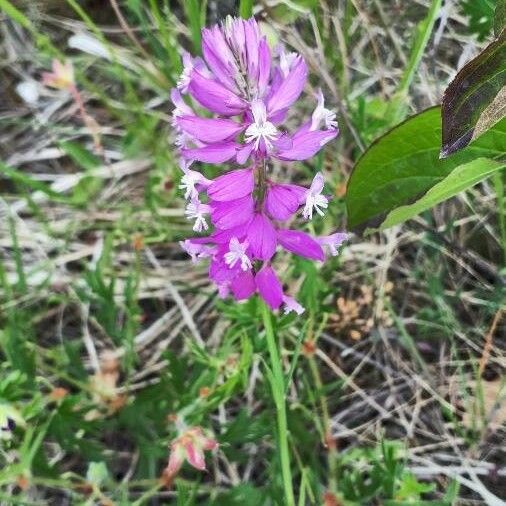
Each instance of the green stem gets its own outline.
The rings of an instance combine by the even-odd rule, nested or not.
[[[442,0],[432,0],[428,13],[425,19],[419,24],[407,66],[405,70],[397,91],[401,94],[407,93],[426,48],[430,38],[433,28],[441,9]]]
[[[277,421],[277,436],[285,497],[285,506],[295,506],[295,501],[292,486],[292,481],[289,450],[288,445],[288,432],[286,411],[284,379],[283,374],[282,365],[272,325],[271,316],[269,309],[265,303],[262,303],[262,313],[271,364],[271,370],[272,374],[267,376],[270,378],[272,393],[276,409]]]
[[[393,125],[405,119],[408,113],[407,98],[409,88],[412,83],[430,38],[433,29],[441,8],[442,0],[432,0],[426,17],[420,23],[417,28],[407,64],[398,87],[389,104],[386,115]]]

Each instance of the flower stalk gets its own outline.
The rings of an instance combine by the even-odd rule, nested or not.
[[[276,409],[278,446],[282,475],[285,499],[285,505],[290,506],[294,506],[295,502],[293,490],[288,439],[288,431],[286,411],[285,388],[285,384],[281,359],[272,324],[270,311],[266,304],[262,302],[262,315],[266,338],[270,359],[271,375],[268,376],[270,380],[272,393]]]

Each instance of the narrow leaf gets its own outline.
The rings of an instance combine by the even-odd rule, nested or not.
[[[33,27],[29,19],[10,2],[7,0],[0,0],[0,11],[3,11],[7,16],[20,25],[26,29],[33,30]]]
[[[506,163],[503,163],[485,158],[477,158],[477,159],[459,166],[452,171],[445,179],[435,185],[421,198],[411,205],[402,206],[390,212],[380,228],[384,229],[403,222],[432,207],[439,203],[444,201],[473,186],[494,173],[506,167]]]

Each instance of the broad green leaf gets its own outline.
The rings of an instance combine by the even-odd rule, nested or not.
[[[407,220],[445,200],[454,196],[464,190],[471,187],[489,176],[496,171],[505,168],[506,164],[486,158],[477,158],[477,159],[459,166],[452,171],[448,176],[434,186],[421,198],[411,205],[402,206],[390,212],[381,226],[382,229],[398,224]]]
[[[489,128],[492,124],[481,125],[481,130],[475,132],[475,128],[483,113],[506,84],[506,30],[503,30],[499,37],[475,58],[465,65],[445,91],[442,103],[443,130],[441,156],[448,156],[464,147],[485,129]],[[489,115],[492,119],[494,115]]]
[[[380,226],[390,212],[399,207],[409,205],[419,199],[435,185],[447,178],[456,168],[477,158],[504,159],[506,151],[506,118],[498,123],[469,146],[448,159],[439,159],[439,153],[441,129],[440,108],[436,107],[427,110],[407,120],[373,143],[356,164],[348,184],[346,200],[348,215],[348,225],[350,229],[361,229]]]

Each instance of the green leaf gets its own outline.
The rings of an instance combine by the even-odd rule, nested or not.
[[[186,0],[183,4],[190,29],[193,41],[194,49],[196,53],[200,54],[201,50],[201,29],[206,24],[202,20],[201,6],[199,0]]]
[[[240,0],[239,12],[241,17],[244,19],[249,19],[253,14],[253,0]]]
[[[469,146],[448,159],[439,159],[439,152],[441,128],[440,121],[440,107],[435,107],[427,110],[411,118],[399,125],[372,144],[355,166],[349,182],[346,199],[349,228],[361,230],[367,227],[377,227],[381,225],[389,213],[399,207],[411,204],[426,194],[431,188],[444,180],[458,167],[477,158],[503,159],[506,151],[506,118],[500,122]]]
[[[108,480],[109,476],[107,467],[104,462],[90,462],[88,468],[86,475],[87,481],[99,488],[104,482]]]
[[[475,58],[463,67],[446,90],[443,98],[442,105],[443,130],[441,156],[448,156],[469,144],[470,141],[478,137],[496,121],[496,114],[491,114],[488,110],[484,122],[480,120],[484,112],[499,94],[506,84],[506,30],[503,30],[500,36]],[[505,108],[506,104],[500,104],[494,103],[494,110]],[[480,123],[480,128],[476,128],[477,123]]]
[[[101,165],[101,160],[85,148],[80,144],[75,142],[67,141],[59,143],[60,148],[79,166],[86,170],[90,170],[97,167]]]
[[[462,11],[464,15],[466,15],[469,21],[469,31],[472,33],[477,35],[479,40],[484,40],[490,33],[493,25],[495,0],[464,0],[462,3]]]
[[[402,206],[390,212],[381,226],[382,229],[387,228],[405,221],[445,200],[449,199],[464,190],[473,186],[495,172],[506,167],[506,163],[503,163],[485,158],[477,158],[477,159],[457,167],[445,178],[434,186],[421,198],[411,205]]]

